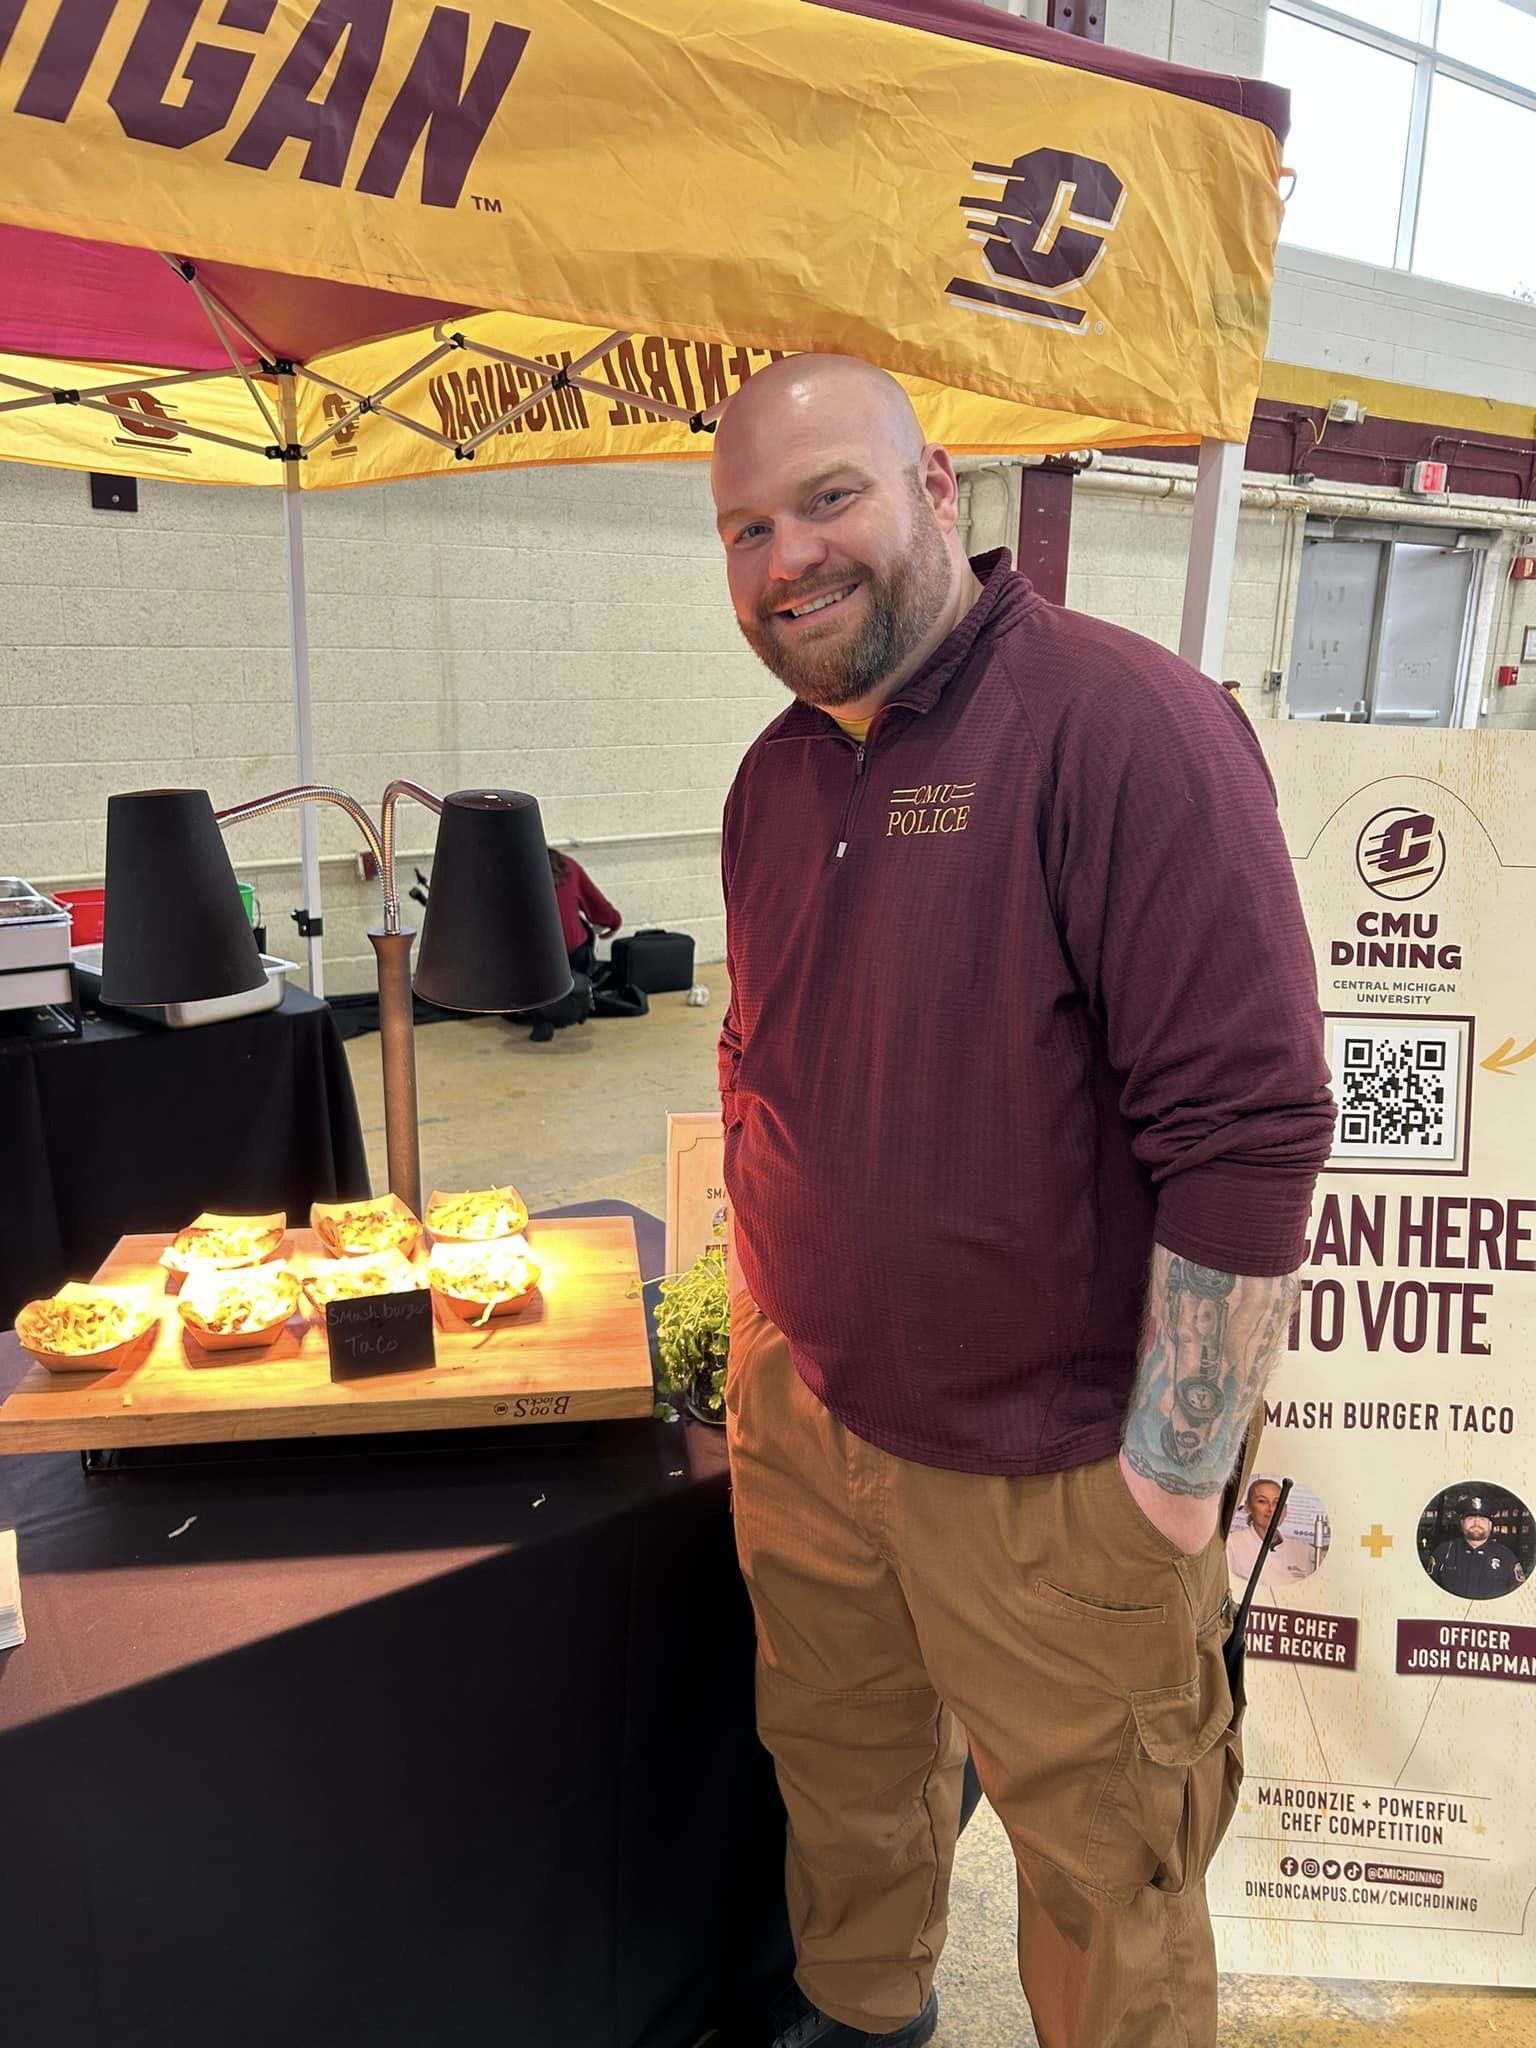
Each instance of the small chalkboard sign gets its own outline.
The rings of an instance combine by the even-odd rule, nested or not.
[[[326,1330],[332,1381],[433,1368],[436,1364],[432,1299],[428,1290],[412,1290],[331,1302],[326,1311]]]

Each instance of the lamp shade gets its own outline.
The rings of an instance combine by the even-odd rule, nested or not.
[[[441,815],[414,986],[420,997],[441,1007],[468,1012],[501,1013],[533,1009],[566,995],[573,985],[539,808],[533,796],[505,790],[468,790],[447,795]]]
[[[212,999],[261,988],[266,974],[207,791],[176,789],[115,794],[108,799],[102,1000],[112,1004],[151,1005]]]

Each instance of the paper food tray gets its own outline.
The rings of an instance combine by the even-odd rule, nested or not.
[[[434,1295],[465,1321],[472,1323],[516,1314],[529,1305],[538,1293],[541,1272],[521,1239],[505,1239],[483,1244],[454,1244],[442,1246],[427,1262],[427,1276]],[[515,1258],[526,1262],[529,1283],[518,1292],[497,1296],[489,1302],[481,1296],[458,1294],[454,1288],[455,1276],[487,1262],[511,1266]]]
[[[421,1290],[428,1286],[424,1268],[414,1265],[398,1251],[389,1251],[366,1258],[350,1258],[315,1261],[301,1281],[305,1297],[323,1322],[327,1310],[323,1290],[326,1279],[338,1277],[353,1286],[371,1268],[378,1267],[386,1285],[363,1289],[368,1295]],[[358,1298],[352,1294],[341,1298]]]
[[[226,1290],[240,1286],[239,1273],[195,1273],[188,1277],[177,1302],[178,1313],[192,1341],[204,1352],[265,1349],[274,1344],[294,1317],[303,1314],[305,1301],[299,1277],[288,1267],[272,1267],[271,1278],[285,1277],[291,1297],[288,1308],[276,1320],[259,1328],[220,1332],[209,1331],[193,1318],[198,1313],[212,1311],[217,1298]]]
[[[433,1191],[425,1204],[424,1219],[428,1237],[433,1244],[480,1244],[505,1241],[519,1236],[528,1224],[528,1208],[516,1187],[508,1185],[481,1190],[461,1191]],[[509,1216],[492,1229],[467,1231],[463,1228],[438,1227],[432,1219],[443,1205],[468,1202],[487,1205],[504,1204],[509,1212]]]
[[[422,1222],[398,1195],[391,1193],[381,1197],[344,1202],[311,1204],[310,1223],[332,1258],[376,1257],[388,1250],[397,1250],[406,1258],[412,1257],[422,1242]],[[389,1243],[367,1246],[347,1242],[344,1234],[348,1219],[379,1218],[386,1222],[391,1233]]]
[[[160,1263],[170,1272],[184,1275],[201,1270],[234,1271],[263,1263],[274,1256],[281,1246],[287,1228],[285,1212],[275,1212],[259,1215],[238,1216],[204,1211],[179,1232],[162,1255]],[[256,1234],[257,1241],[250,1250],[223,1256],[178,1249],[176,1240],[193,1230],[219,1230],[235,1228]]]
[[[60,1288],[55,1295],[26,1305],[17,1316],[16,1333],[24,1351],[51,1372],[104,1372],[117,1370],[160,1320],[153,1289],[145,1286],[98,1286],[71,1281]],[[134,1311],[135,1326],[131,1335],[92,1352],[61,1352],[27,1339],[33,1311],[52,1300],[70,1302],[103,1299],[119,1303]]]

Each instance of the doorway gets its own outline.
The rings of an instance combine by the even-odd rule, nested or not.
[[[1459,725],[1468,679],[1471,631],[1486,546],[1485,537],[1425,528],[1311,520],[1305,535],[1287,699],[1288,717],[1311,721],[1442,727]]]

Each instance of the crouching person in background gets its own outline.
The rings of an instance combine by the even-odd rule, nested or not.
[[[595,939],[610,936],[622,925],[621,915],[578,862],[552,846],[548,851],[562,923],[563,935],[573,974],[590,978],[595,964]],[[559,1025],[547,1016],[537,1015],[530,1035],[534,1042],[549,1042]]]

